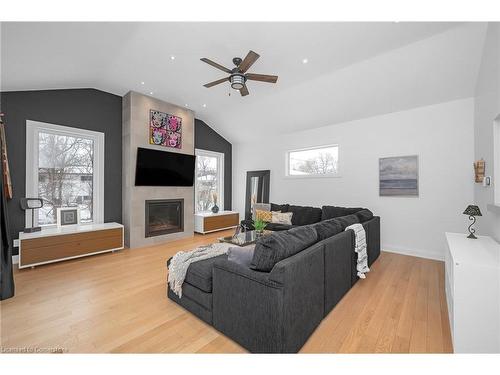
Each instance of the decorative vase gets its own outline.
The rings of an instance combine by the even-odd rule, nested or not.
[[[219,209],[219,208],[215,203],[211,210],[214,214],[218,213]]]

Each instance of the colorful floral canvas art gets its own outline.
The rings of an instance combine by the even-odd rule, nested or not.
[[[152,144],[181,149],[182,141],[182,118],[162,112],[153,110],[150,110],[150,144]]]

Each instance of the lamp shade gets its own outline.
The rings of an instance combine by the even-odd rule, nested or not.
[[[20,205],[23,210],[32,209],[37,209],[42,207],[43,205],[43,200],[39,198],[20,198]]]
[[[478,206],[474,205],[469,205],[463,213],[463,214],[471,216],[482,216],[481,212]]]

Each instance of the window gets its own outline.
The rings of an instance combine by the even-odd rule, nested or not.
[[[287,176],[294,177],[329,177],[338,176],[339,172],[338,162],[339,160],[339,149],[338,145],[331,145],[327,146],[313,147],[305,149],[295,150],[287,152]]]
[[[214,197],[220,210],[223,210],[223,204],[224,200],[223,187],[224,177],[223,173],[224,167],[224,154],[205,150],[196,150],[196,169],[195,192],[195,208],[196,212],[209,212],[214,205]]]
[[[43,199],[43,207],[35,211],[35,225],[56,225],[56,215],[58,207],[76,206],[80,208],[81,223],[98,223],[103,221],[103,180],[104,134],[102,133],[27,120],[26,174],[26,193],[28,197],[38,197]],[[27,210],[26,216],[27,226],[31,221],[31,211]]]

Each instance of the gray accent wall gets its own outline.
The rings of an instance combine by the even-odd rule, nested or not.
[[[64,90],[24,91],[2,92],[0,96],[0,110],[5,113],[6,135],[10,168],[13,187],[13,199],[7,202],[10,224],[11,237],[17,240],[19,232],[23,230],[25,222],[25,213],[20,209],[19,199],[25,196],[26,154],[26,120],[32,120],[102,132],[105,134],[105,147],[104,218],[106,222],[122,222],[122,143],[122,97],[93,89],[70,89]],[[14,255],[18,254],[18,249],[14,247]]]
[[[195,148],[222,153],[224,154],[224,210],[231,210],[232,204],[232,145],[224,138],[203,121],[199,119],[195,119]]]

